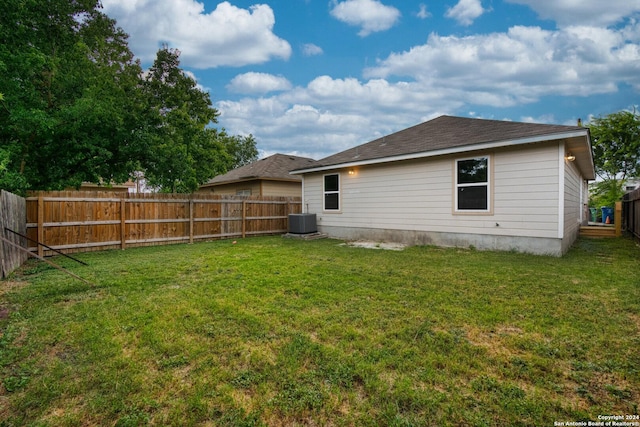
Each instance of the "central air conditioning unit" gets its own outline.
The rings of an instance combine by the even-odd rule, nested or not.
[[[289,233],[296,234],[304,234],[317,233],[316,214],[310,214],[289,214],[288,218],[289,226]]]

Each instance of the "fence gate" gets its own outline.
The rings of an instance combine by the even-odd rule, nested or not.
[[[0,193],[0,236],[26,249],[27,245],[26,239],[19,236],[6,230],[8,229],[26,236],[26,200],[23,198],[3,190]],[[24,263],[28,257],[27,253],[7,243],[0,239],[0,263],[1,277],[5,278],[14,270]]]

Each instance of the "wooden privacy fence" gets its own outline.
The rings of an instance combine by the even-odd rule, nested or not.
[[[301,213],[301,198],[279,198],[231,197],[203,194],[184,195],[180,194],[141,194],[106,192],[38,192],[26,199],[27,234],[29,238],[65,252],[77,252],[185,242],[189,242],[266,234],[278,234],[288,232],[288,213]],[[47,249],[30,242],[30,249],[43,256]]]
[[[622,218],[625,230],[633,234],[636,238],[640,238],[640,188],[626,194],[623,198],[623,211]]]
[[[2,190],[0,193],[0,238],[0,270],[0,277],[4,278],[14,270],[24,263],[28,256],[26,252],[20,250],[19,247],[26,248],[26,240],[18,235],[6,230],[11,230],[19,233],[23,235],[26,233],[26,203],[24,198]]]

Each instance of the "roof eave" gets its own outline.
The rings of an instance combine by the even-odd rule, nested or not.
[[[300,181],[299,179],[282,177],[281,178],[267,177],[253,177],[251,178],[242,178],[233,180],[216,182],[211,183],[207,183],[200,185],[200,188],[207,187],[213,187],[222,185],[226,185],[243,183],[262,180],[263,181],[271,181],[286,182],[299,183]]]
[[[359,161],[345,162],[341,163],[291,171],[290,174],[295,175],[316,172],[326,171],[343,168],[362,166],[399,161],[433,157],[452,154],[457,154],[465,152],[491,149],[557,140],[584,136],[588,138],[588,129],[536,136],[474,144],[454,147],[436,150],[399,155]]]
[[[578,140],[567,139],[567,151],[576,156],[575,162],[585,180],[596,180],[594,159],[591,145],[590,132],[587,131],[585,142],[587,144],[583,144]]]

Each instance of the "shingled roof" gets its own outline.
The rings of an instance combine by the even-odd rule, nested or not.
[[[215,184],[238,182],[259,179],[286,181],[301,181],[302,177],[289,174],[290,170],[311,167],[315,164],[315,160],[308,158],[283,154],[274,154],[274,155],[258,160],[249,164],[232,170],[225,174],[217,176],[207,182],[204,186]]]
[[[578,133],[587,135],[588,130],[582,127],[572,126],[526,123],[447,116],[445,115],[341,152],[319,160],[309,168],[297,168],[301,173],[303,169],[318,168],[347,164],[356,164],[371,161],[415,154],[427,153],[458,148],[462,151],[465,146],[470,150],[476,145],[505,141],[514,141],[554,135],[558,139],[558,134],[574,134]]]

